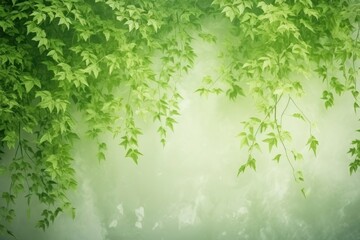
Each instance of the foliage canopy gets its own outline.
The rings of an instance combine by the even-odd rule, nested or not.
[[[181,98],[176,86],[179,79],[191,69],[196,57],[192,45],[194,36],[216,44],[216,36],[202,30],[204,20],[226,19],[232,35],[221,59],[223,67],[217,78],[207,75],[203,78],[203,85],[196,90],[200,95],[213,94],[226,94],[231,101],[241,96],[251,96],[258,106],[260,117],[254,116],[243,122],[243,128],[239,134],[242,146],[248,149],[247,161],[238,169],[239,174],[249,167],[256,169],[256,152],[264,144],[268,146],[269,152],[276,151],[273,160],[278,161],[285,159],[292,166],[295,181],[304,181],[303,173],[294,167],[292,163],[303,158],[302,153],[287,147],[292,135],[281,125],[284,114],[291,104],[297,111],[291,115],[309,125],[307,145],[315,155],[319,142],[311,131],[312,123],[296,102],[296,98],[303,94],[303,81],[292,77],[296,74],[306,77],[309,72],[316,72],[325,84],[321,95],[326,108],[333,106],[336,96],[349,92],[353,97],[353,106],[355,111],[360,107],[358,86],[360,49],[358,45],[360,17],[360,3],[355,0],[330,1],[326,0],[183,0],[134,0],[4,0],[0,6],[0,149],[3,153],[0,164],[0,171],[9,181],[9,189],[2,192],[3,204],[0,208],[0,231],[12,235],[9,224],[15,215],[14,207],[17,197],[23,193],[29,204],[33,200],[40,202],[44,207],[37,226],[45,230],[60,212],[69,211],[74,215],[74,209],[66,196],[68,191],[76,187],[75,174],[71,152],[74,141],[78,138],[73,113],[77,111],[83,114],[87,123],[87,135],[97,142],[99,161],[105,160],[106,144],[101,137],[106,131],[112,133],[126,151],[126,156],[137,163],[141,155],[138,142],[141,131],[136,122],[137,116],[151,117],[158,126],[159,139],[164,145],[168,131],[173,130],[179,110],[178,104]],[[360,139],[352,142],[349,152],[352,158],[350,173],[355,172],[360,165]],[[160,56],[161,70],[157,71],[153,68],[154,56]]]

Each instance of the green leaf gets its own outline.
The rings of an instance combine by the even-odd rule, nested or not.
[[[168,117],[166,119],[166,126],[168,127],[173,131],[174,131],[174,127],[172,126],[177,122],[173,119],[174,118]]]
[[[210,92],[211,94],[211,90],[204,88],[200,88],[198,89],[194,92],[198,92],[200,95],[201,96],[205,95],[206,97]]]
[[[41,101],[37,104],[42,108],[48,108],[50,112],[50,114],[53,110],[55,106],[55,103],[53,99],[52,98],[52,94],[48,91],[37,91],[35,97],[40,97],[41,99]]]
[[[292,114],[292,116],[298,119],[305,121],[305,120],[304,116],[300,113],[296,113]]]
[[[158,22],[156,20],[152,19],[148,19],[147,25],[150,26],[152,26],[153,27],[155,32],[157,32],[159,28]]]
[[[308,140],[306,145],[309,145],[309,150],[312,150],[313,151],[315,156],[316,156],[317,151],[317,147],[319,143],[318,142],[316,138],[315,138],[312,134]]]
[[[304,187],[303,189],[302,187],[301,192],[305,199],[306,197],[307,199],[307,195]]]
[[[244,96],[244,94],[243,89],[239,86],[235,84],[233,84],[229,90],[228,88],[228,91],[226,93],[231,100],[235,100],[238,95],[240,96],[240,95]]]
[[[10,149],[14,148],[17,140],[18,138],[18,137],[15,131],[8,131],[10,132],[6,132],[5,137],[1,140],[6,143],[7,147]]]
[[[319,12],[314,9],[308,8],[304,8],[303,11],[307,16],[312,16],[316,18],[317,20],[319,17]]]
[[[250,156],[248,161],[247,164],[247,165],[255,171],[256,171],[256,160],[251,156]]]
[[[282,155],[283,154],[278,154],[272,159],[275,161],[278,163],[279,163],[280,159]]]
[[[304,179],[302,171],[297,171],[295,174],[297,182],[298,181],[304,181]]]
[[[301,160],[299,161],[303,160],[303,155],[300,153],[295,151],[291,151],[292,154],[295,161],[297,160]]]
[[[244,164],[241,166],[240,167],[238,170],[237,176],[238,175],[239,177],[240,173],[244,173],[247,165],[245,164]]]
[[[106,159],[105,154],[104,152],[99,152],[97,153],[97,157],[99,161],[99,162],[104,161]]]
[[[325,105],[326,109],[333,106],[334,102],[334,100],[333,93],[330,92],[325,90],[324,92],[323,90],[323,94],[321,99],[325,100]]]
[[[231,19],[229,20],[232,21],[233,21],[235,17],[235,13],[234,9],[229,6],[226,6],[222,11],[222,13],[225,13],[225,16]]]
[[[104,30],[103,33],[106,39],[106,41],[109,41],[110,39],[110,33],[111,35],[110,31],[106,30]]]
[[[126,154],[126,158],[127,157],[131,158],[134,162],[136,164],[138,164],[138,159],[140,155],[142,155],[142,153],[141,153],[136,149],[131,148],[129,149],[128,150]]]
[[[198,34],[200,38],[201,38],[205,41],[211,43],[216,43],[217,38],[216,37],[215,35],[207,33],[200,33]]]
[[[99,64],[93,63],[95,64],[91,64],[86,68],[81,70],[81,71],[90,75],[92,74],[95,78],[97,78],[99,73],[101,70],[98,65]]]
[[[343,84],[339,82],[338,78],[334,77],[332,77],[330,81],[330,84],[334,89],[337,94],[340,95],[345,91],[345,85],[343,85]]]
[[[276,135],[274,133],[271,133],[267,134],[268,138],[264,139],[263,142],[268,143],[269,148],[269,152],[271,152],[271,151],[274,146],[277,147],[277,145],[278,141]]]
[[[52,143],[53,137],[51,133],[49,132],[47,132],[43,134],[39,141],[40,144],[47,141],[47,142]]]

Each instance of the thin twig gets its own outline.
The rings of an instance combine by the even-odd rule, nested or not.
[[[293,165],[290,160],[288,153],[287,147],[286,147],[283,139],[281,135],[281,134],[277,120],[277,107],[276,109],[277,104],[276,103],[274,110],[274,119],[278,136],[284,150],[285,155],[288,162],[292,169],[293,175],[296,182],[296,180],[295,169]]]
[[[299,110],[302,115],[308,123],[309,125],[309,130],[311,136],[312,134],[312,129],[311,124],[312,124],[308,117],[307,117],[302,110],[290,96],[290,98],[291,102],[293,103],[295,107]]]
[[[266,115],[260,123],[255,132],[254,137],[252,143],[249,148],[250,152],[249,153],[250,156],[252,153],[252,151],[255,144],[256,138],[257,135],[262,125],[269,117],[271,113],[274,109],[278,103],[281,99],[282,97],[282,93],[278,99],[277,99],[275,104],[270,108]]]

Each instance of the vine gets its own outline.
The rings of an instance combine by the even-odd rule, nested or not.
[[[241,145],[248,150],[247,161],[239,167],[238,173],[244,172],[247,167],[257,169],[255,151],[267,145],[269,152],[278,151],[272,159],[278,162],[283,158],[288,162],[296,182],[304,182],[304,173],[294,166],[294,162],[303,159],[302,153],[288,146],[293,136],[282,126],[283,119],[291,106],[297,110],[291,115],[310,127],[306,144],[316,156],[318,141],[312,131],[312,122],[296,101],[304,93],[303,82],[292,77],[297,74],[306,78],[308,73],[316,72],[324,83],[324,89],[320,94],[326,109],[333,106],[338,96],[348,93],[353,97],[353,106],[355,113],[360,105],[358,87],[360,50],[358,46],[360,26],[360,4],[353,0],[330,1],[298,0],[213,0],[158,1],[152,0],[121,1],[111,0],[6,0],[0,6],[0,154],[0,173],[9,184],[9,188],[1,189],[4,202],[0,207],[0,233],[13,235],[10,221],[15,217],[16,198],[25,197],[29,204],[34,201],[40,203],[43,208],[36,226],[45,230],[61,212],[68,212],[75,218],[75,210],[67,197],[68,191],[76,187],[74,161],[71,153],[74,142],[79,138],[73,114],[77,112],[82,114],[87,124],[86,135],[97,143],[99,161],[106,160],[107,143],[103,139],[104,134],[111,132],[125,151],[125,156],[138,163],[142,153],[137,141],[142,133],[136,121],[140,118],[152,118],[157,125],[161,143],[165,145],[168,132],[173,131],[179,111],[180,94],[177,88],[178,81],[192,69],[196,55],[192,46],[193,38],[197,37],[217,45],[217,38],[211,33],[203,31],[202,23],[214,19],[226,19],[230,30],[229,43],[219,60],[223,66],[217,77],[205,75],[197,92],[201,95],[214,94],[224,94],[232,101],[243,95],[252,97],[260,115],[254,116],[243,122],[243,128],[239,134]],[[348,151],[352,160],[349,166],[351,175],[360,167],[360,140],[354,139]]]

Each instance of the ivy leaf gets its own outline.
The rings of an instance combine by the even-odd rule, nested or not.
[[[312,16],[316,18],[317,20],[319,17],[319,12],[313,9],[309,8],[304,8],[303,11],[307,16]]]
[[[297,180],[300,181],[304,181],[304,179],[302,171],[297,171],[295,175]]]
[[[256,171],[256,160],[251,156],[250,156],[247,162],[247,165],[255,171]]]
[[[325,100],[325,105],[326,109],[333,106],[334,102],[334,100],[333,93],[330,92],[325,90],[324,92],[323,90],[323,94],[321,99]]]
[[[300,23],[304,25],[304,27],[311,31],[311,32],[315,33],[314,29],[313,28],[308,21],[303,20],[305,19],[300,19]]]
[[[200,33],[198,34],[200,38],[201,38],[205,41],[211,43],[216,43],[217,38],[213,34],[205,33]]]
[[[244,94],[243,89],[239,86],[235,84],[234,83],[231,87],[226,93],[231,100],[235,100],[238,95],[240,95],[244,96]]]
[[[106,30],[104,30],[103,33],[105,37],[106,41],[109,41],[110,37],[110,31]]]
[[[291,151],[292,154],[295,161],[298,160],[303,160],[303,155],[300,153],[295,151]]]
[[[226,17],[230,18],[230,21],[233,21],[235,17],[235,12],[230,6],[226,6],[222,11],[222,13],[225,13]]]
[[[355,161],[349,164],[349,170],[351,176],[354,172],[358,171],[357,170],[359,166],[360,168],[360,160],[355,160]]]
[[[303,189],[302,187],[301,192],[305,199],[306,197],[307,199],[307,195],[304,187]]]
[[[147,23],[148,26],[152,26],[153,27],[155,32],[157,32],[159,28],[158,22],[157,21],[153,19],[149,19]]]
[[[318,142],[316,138],[315,138],[312,134],[308,140],[306,145],[309,145],[309,150],[312,150],[313,151],[315,156],[316,156],[317,151],[317,147],[319,143]]]
[[[6,132],[6,134],[4,138],[1,140],[6,143],[8,148],[10,149],[14,148],[17,140],[17,135],[15,131],[8,131],[10,132]]]
[[[264,139],[263,142],[268,143],[269,149],[270,153],[271,151],[274,146],[277,147],[277,145],[278,141],[276,136],[275,133],[271,133],[267,134],[268,138]]]
[[[282,155],[283,154],[278,154],[272,159],[275,161],[278,163],[279,163],[280,159]]]
[[[345,88],[345,84],[344,86],[343,84],[339,82],[338,78],[334,77],[332,77],[330,81],[330,84],[334,89],[337,94],[340,95],[344,92]]]
[[[194,92],[198,92],[200,95],[201,96],[206,95],[204,96],[208,96],[209,92],[210,94],[211,92],[212,91],[206,88],[200,88],[198,89]]]
[[[245,164],[244,164],[241,166],[240,167],[238,170],[237,176],[238,175],[239,177],[240,173],[244,173],[247,165]]]
[[[300,113],[296,113],[292,114],[292,116],[298,119],[305,121],[305,120],[304,116]]]
[[[87,73],[90,75],[91,74],[96,78],[97,78],[100,71],[100,69],[98,65],[99,64],[93,63],[95,64],[91,64],[85,69],[81,70],[82,72]]]
[[[131,20],[129,20],[124,23],[127,25],[128,25],[129,31],[130,33],[134,28],[135,30],[139,29],[139,23],[135,21]]]
[[[35,95],[35,97],[40,97],[41,99],[42,100],[38,103],[39,107],[44,108],[48,108],[50,112],[50,114],[53,110],[55,106],[55,102],[52,97],[52,94],[48,91],[44,90],[46,91],[37,91]]]
[[[176,122],[173,118],[169,117],[167,117],[166,120],[166,126],[168,127],[173,131],[174,131],[174,127],[173,127]]]
[[[99,162],[104,161],[106,159],[105,154],[104,152],[100,152],[100,150],[97,154],[97,159],[98,157]]]
[[[359,104],[356,102],[355,101],[353,105],[354,111],[355,112],[357,112],[357,109],[360,108]]]
[[[126,154],[126,157],[132,158],[131,159],[135,162],[133,163],[138,164],[138,159],[140,155],[141,155],[143,154],[136,149],[131,148],[129,149],[128,150]]]

